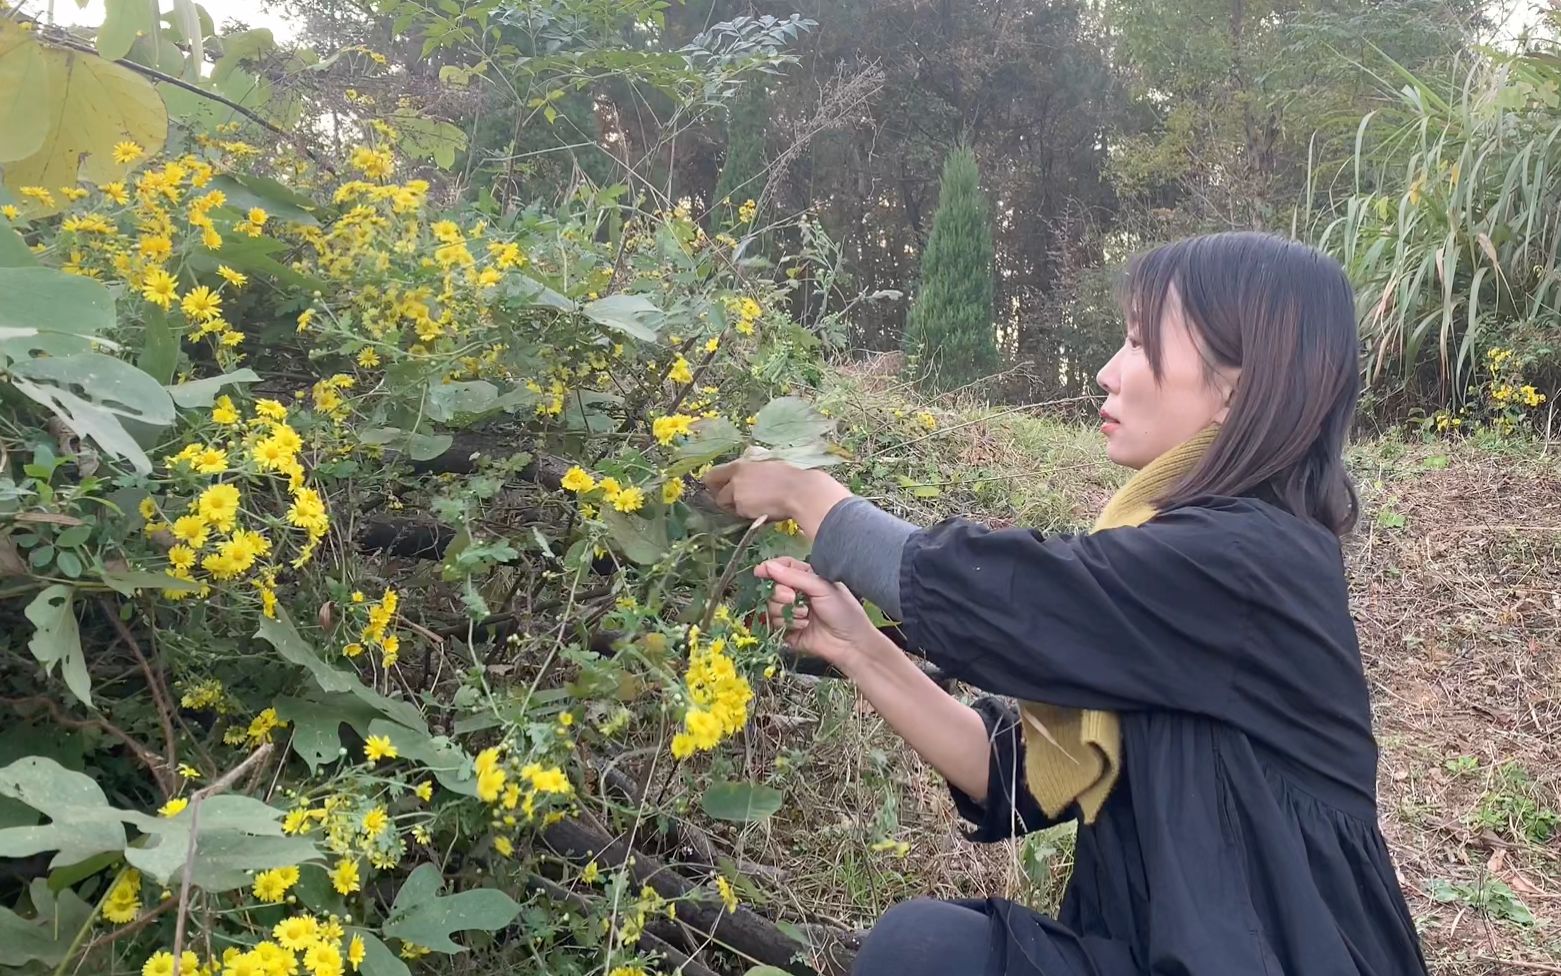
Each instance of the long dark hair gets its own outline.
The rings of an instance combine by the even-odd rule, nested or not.
[[[1353,290],[1340,264],[1312,247],[1273,235],[1254,232],[1228,232],[1188,238],[1141,252],[1131,261],[1119,285],[1118,298],[1129,321],[1136,327],[1157,381],[1161,375],[1163,309],[1173,286],[1208,369],[1236,367],[1241,370],[1227,417],[1201,464],[1157,503],[1165,510],[1206,495],[1258,495],[1298,516],[1314,519],[1341,536],[1354,526],[1358,513],[1358,499],[1341,457],[1360,393],[1359,351]]]

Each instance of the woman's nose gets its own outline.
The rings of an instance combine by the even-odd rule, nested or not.
[[[1105,364],[1101,367],[1096,376],[1096,382],[1108,395],[1117,392],[1117,386],[1118,372],[1116,366],[1120,350]]]

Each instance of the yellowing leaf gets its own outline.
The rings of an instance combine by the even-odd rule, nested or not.
[[[151,155],[161,148],[167,135],[167,113],[155,89],[147,80],[125,68],[90,53],[42,45],[28,37],[15,41],[19,30],[0,21],[0,50],[11,44],[10,57],[37,57],[43,65],[44,81],[31,86],[47,93],[40,108],[45,133],[35,153],[5,163],[5,184],[14,190],[28,184],[53,188],[75,185],[79,179],[103,183],[122,174],[123,167],[112,160],[112,148],[120,141],[135,142]],[[37,54],[21,54],[20,48],[31,44]]]
[[[0,163],[26,158],[40,150],[48,130],[46,108],[50,95],[48,74],[42,47],[26,33],[0,21]]]

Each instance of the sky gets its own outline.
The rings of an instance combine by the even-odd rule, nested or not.
[[[278,41],[289,40],[295,33],[288,19],[257,0],[200,0],[200,6],[204,7],[220,30],[223,23],[231,19],[242,21],[251,27],[270,28]],[[52,8],[54,22],[66,26],[98,26],[104,20],[104,0],[88,0],[80,6],[76,0],[21,0],[20,5],[24,12],[39,17],[47,22]],[[173,7],[169,0],[161,0],[160,6],[165,12]]]

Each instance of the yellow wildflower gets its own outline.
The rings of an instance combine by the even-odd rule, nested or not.
[[[169,800],[159,808],[158,812],[160,816],[167,818],[171,818],[177,815],[188,807],[189,803],[188,799],[184,797],[176,797]]]
[[[388,737],[379,735],[370,736],[365,740],[364,751],[366,759],[372,764],[381,759],[394,759],[398,757],[398,751]]]

